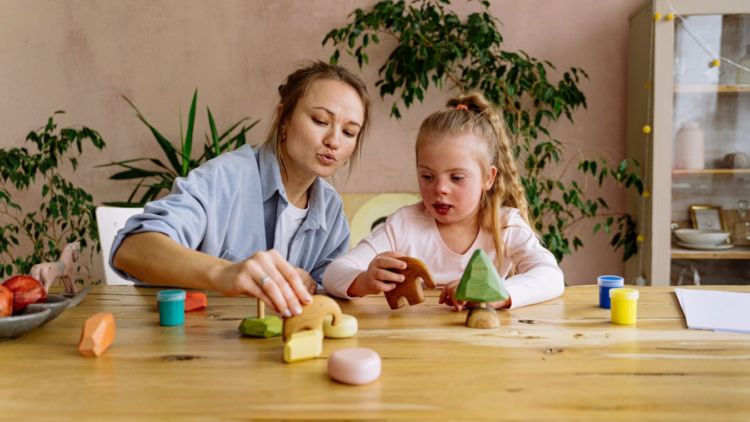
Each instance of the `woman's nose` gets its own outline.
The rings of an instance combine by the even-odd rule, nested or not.
[[[334,128],[329,131],[324,139],[324,145],[329,148],[333,150],[337,149],[340,145],[340,135],[339,131]]]

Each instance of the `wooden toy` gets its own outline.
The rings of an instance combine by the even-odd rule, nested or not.
[[[331,326],[337,326],[342,319],[342,315],[340,307],[334,300],[329,297],[320,295],[313,295],[311,303],[303,306],[303,313],[295,316],[284,319],[283,326],[283,338],[286,343],[292,334],[302,330],[310,330],[317,329],[322,331],[323,318],[327,315],[332,315]]]
[[[75,294],[76,290],[73,275],[75,271],[75,264],[78,260],[80,255],[80,246],[78,242],[68,244],[63,248],[59,260],[54,262],[39,263],[33,266],[30,271],[30,275],[41,282],[48,293],[50,287],[56,282],[61,282],[64,286],[67,293]]]
[[[112,313],[98,313],[88,318],[85,322],[79,342],[78,350],[81,355],[88,357],[98,357],[106,351],[114,341],[116,328],[114,318]]]
[[[310,359],[320,356],[322,353],[323,335],[321,329],[315,329],[298,332],[292,334],[287,342],[285,342],[283,356],[284,362],[289,363]]]
[[[207,296],[205,293],[193,291],[187,292],[185,303],[185,312],[203,309],[207,307]]]
[[[478,303],[478,307],[470,310],[465,323],[468,328],[497,328],[500,324],[496,311],[488,307],[486,303],[502,300],[506,300],[509,296],[495,267],[491,260],[483,250],[477,249],[473,254],[462,276],[456,291],[455,297],[458,300]]]
[[[245,336],[267,338],[279,336],[282,332],[282,320],[278,317],[274,315],[265,316],[265,305],[263,301],[256,299],[257,305],[257,318],[245,318],[241,323],[238,330]]]
[[[405,280],[401,283],[397,284],[397,287],[388,292],[385,292],[385,296],[389,305],[392,310],[408,305],[415,305],[424,302],[424,294],[422,286],[422,280],[428,288],[435,288],[436,284],[432,278],[426,266],[421,260],[411,257],[402,257],[401,260],[407,263],[407,268],[399,272],[405,276]]]
[[[367,348],[348,348],[335,351],[328,359],[328,373],[331,378],[336,381],[347,384],[358,385],[366,384],[376,380],[380,376],[381,370],[381,357],[374,351]]]
[[[323,333],[325,338],[347,338],[356,335],[358,328],[358,322],[354,316],[346,314],[342,314],[341,319],[336,326],[332,325],[332,315],[326,315],[323,319]]]

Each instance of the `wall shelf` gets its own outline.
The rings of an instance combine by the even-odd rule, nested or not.
[[[746,260],[750,259],[750,247],[746,246],[737,246],[731,249],[723,250],[697,250],[681,248],[677,246],[673,246],[671,250],[671,259],[692,260]]]
[[[741,85],[731,85],[727,84],[723,85],[717,85],[674,85],[674,93],[720,93],[718,94],[727,93],[750,93],[750,85],[745,84]]]

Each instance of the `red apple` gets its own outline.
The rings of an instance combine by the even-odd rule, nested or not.
[[[46,291],[43,286],[39,281],[32,277],[24,275],[17,275],[3,282],[4,286],[13,293],[13,312],[17,313],[24,310],[30,304],[45,301],[47,296]]]
[[[13,293],[8,289],[2,285],[0,285],[0,317],[4,317],[12,315],[13,305]]]

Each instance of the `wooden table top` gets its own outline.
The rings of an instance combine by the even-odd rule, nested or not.
[[[607,311],[597,307],[597,286],[570,287],[562,298],[516,310],[500,312],[502,327],[490,331],[464,328],[465,312],[457,313],[437,303],[437,291],[428,291],[425,304],[390,312],[382,295],[342,304],[343,312],[357,316],[361,329],[355,338],[324,341],[323,357],[293,364],[282,363],[282,340],[242,338],[237,329],[242,318],[255,315],[254,299],[209,297],[209,309],[187,314],[185,326],[159,327],[155,298],[157,290],[119,286],[97,286],[78,307],[66,310],[58,319],[17,339],[0,341],[0,417],[9,419],[50,418],[87,419],[138,418],[310,419],[533,420],[603,419],[610,420],[750,420],[750,335],[688,330],[672,288],[641,287],[637,327],[612,325]],[[355,387],[339,384],[326,377],[327,357],[337,349],[356,346],[374,349],[383,359],[381,378],[369,385]],[[100,358],[81,358],[76,347],[84,320],[96,312],[113,312],[118,329],[114,345]],[[711,287],[724,290],[750,291],[750,286]]]

